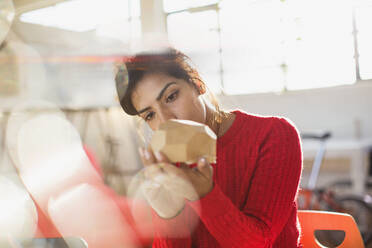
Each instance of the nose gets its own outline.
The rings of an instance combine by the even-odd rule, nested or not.
[[[161,109],[158,113],[159,125],[165,122],[170,119],[176,119],[176,117],[173,113],[173,112],[168,109]]]

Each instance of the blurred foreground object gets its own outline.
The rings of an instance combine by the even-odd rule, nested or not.
[[[19,130],[18,135],[18,147],[17,151],[20,164],[19,171],[20,176],[23,182],[42,210],[46,213],[49,198],[58,194],[72,187],[81,183],[100,184],[101,180],[98,174],[92,167],[83,149],[78,132],[75,129],[66,119],[53,115],[43,114],[25,122]]]
[[[145,174],[145,169],[143,169],[133,178],[129,186],[128,191],[128,196],[134,200],[131,207],[132,214],[136,219],[137,213],[137,204],[143,202],[147,202],[148,206],[153,208],[162,218],[170,218],[174,216],[184,208],[185,202],[183,197],[168,190],[164,186],[153,180],[146,179]]]
[[[194,230],[195,230],[199,220],[198,216],[194,213],[186,203],[182,191],[187,189],[192,192],[196,192],[182,178],[174,175],[168,175],[165,171],[159,174],[155,172],[160,169],[157,165],[153,165],[143,169],[132,179],[128,189],[128,196],[133,199],[131,206],[131,212],[137,226],[142,226],[141,231],[143,236],[146,234],[144,228],[146,223],[142,222],[146,219],[142,216],[145,212],[146,207],[151,215],[154,226],[157,226],[156,235],[163,237],[182,238],[186,237]],[[169,219],[166,223],[171,225],[160,226],[155,223],[162,219]],[[147,173],[154,175],[149,177],[144,174]]]
[[[83,239],[75,237],[63,237],[65,238],[60,237],[58,238],[36,238],[24,241],[25,242],[20,243],[15,240],[12,242],[18,244],[20,247],[25,248],[78,248],[88,248],[88,245]],[[8,248],[10,246],[5,246],[4,248]],[[0,248],[3,248],[3,247],[0,246]]]
[[[10,240],[20,240],[29,239],[33,237],[36,231],[37,225],[38,217],[35,205],[28,193],[22,186],[17,184],[11,177],[7,177],[4,175],[0,175],[0,243],[9,241]]]
[[[4,40],[7,35],[10,28],[15,15],[15,12],[13,2],[12,0],[1,0],[0,3],[0,45]]]
[[[204,156],[209,163],[214,163],[216,160],[216,136],[212,130],[207,126],[193,121],[185,120],[168,120],[168,121],[160,125],[159,129],[154,134],[151,141],[152,151],[157,152],[159,151],[165,154],[171,162],[182,162],[190,164],[195,163],[200,157]]]
[[[34,108],[28,102],[15,109],[10,116],[7,127],[7,147],[11,158],[22,182],[32,197],[38,210],[39,217],[38,230],[34,236],[38,238],[78,237],[84,238],[89,247],[137,247],[137,239],[127,223],[127,212],[125,204],[119,204],[118,196],[107,187],[92,163],[92,158],[88,157],[77,130],[59,111],[55,112],[53,106],[41,103],[45,108]]]
[[[126,222],[114,200],[106,192],[103,187],[86,184],[81,184],[66,191],[55,198],[51,198],[48,206],[49,214],[51,218],[63,237],[69,237],[79,235],[88,243],[90,248],[113,247],[135,247],[135,238],[134,234]]]

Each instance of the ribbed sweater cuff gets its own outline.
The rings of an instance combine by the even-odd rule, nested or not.
[[[198,201],[188,202],[189,205],[195,210],[202,220],[206,218],[212,218],[226,214],[226,213],[229,209],[231,204],[230,199],[228,199],[217,184],[214,184],[214,187],[212,191]]]
[[[160,217],[155,213],[153,213],[153,220],[156,231],[158,236],[164,238],[181,238],[188,237],[190,234],[189,230],[187,227],[187,223],[184,214],[182,213],[171,219],[163,219]]]

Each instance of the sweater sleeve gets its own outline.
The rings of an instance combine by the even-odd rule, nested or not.
[[[153,223],[155,228],[154,233],[153,245],[151,246],[154,248],[165,248],[172,247],[187,248],[191,247],[191,243],[190,232],[187,226],[187,214],[184,208],[176,217],[169,219],[164,219],[159,216],[153,209],[152,214]]]
[[[302,156],[300,140],[296,128],[283,118],[273,118],[271,127],[259,145],[259,152],[249,189],[247,189],[245,204],[240,208],[234,205],[230,199],[225,195],[216,183],[212,191],[206,196],[196,202],[188,202],[191,207],[200,206],[199,210],[194,208],[213,237],[219,242],[222,247],[271,247],[277,237],[284,227],[293,211],[296,211],[295,202],[295,198],[298,188],[302,167]]]

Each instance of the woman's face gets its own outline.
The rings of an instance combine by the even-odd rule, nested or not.
[[[151,73],[145,75],[137,84],[132,94],[131,98],[133,105],[139,113],[139,116],[143,118],[152,130],[157,130],[160,124],[170,119],[179,119],[190,120],[206,124],[206,110],[205,105],[195,87],[184,80],[175,78],[164,73]]]

